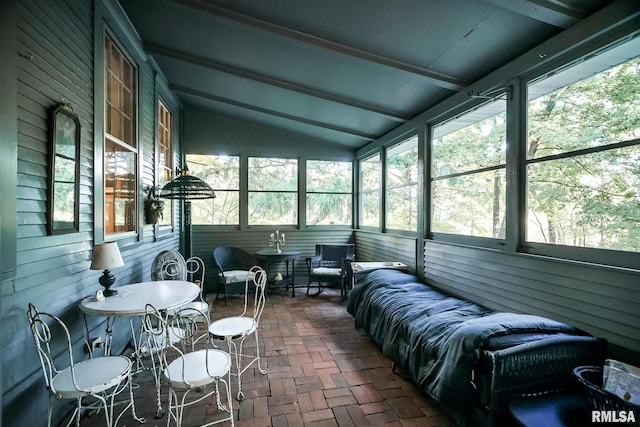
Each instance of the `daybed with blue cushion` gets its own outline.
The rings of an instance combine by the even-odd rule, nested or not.
[[[423,283],[415,276],[400,271],[383,269],[361,274],[349,297],[348,312],[354,316],[356,325],[364,329],[388,357],[393,361],[394,367],[409,375],[423,390],[442,404],[460,425],[506,425],[507,402],[524,397],[558,392],[573,385],[571,371],[575,366],[603,364],[606,342],[595,338],[569,325],[539,316],[492,311],[473,303],[447,295]]]

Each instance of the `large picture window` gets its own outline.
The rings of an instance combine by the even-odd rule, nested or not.
[[[296,225],[298,218],[298,161],[295,159],[248,157],[248,225],[255,225]]]
[[[306,163],[307,190],[306,199],[306,225],[352,225],[352,162],[309,160]]]
[[[615,48],[560,72],[551,74],[531,83],[528,88],[527,199],[526,239],[529,246],[539,243],[560,247],[593,248],[640,252],[640,105],[637,92],[640,85],[640,57],[620,63],[621,59],[639,54],[638,43],[632,42],[637,47],[630,49],[631,43]]]
[[[137,97],[136,70],[133,64],[107,34],[105,38],[104,53],[104,75],[105,101],[104,110],[105,114],[104,129],[104,199],[105,203],[104,222],[105,234],[110,234],[137,231],[136,211],[137,175],[136,101]]]
[[[432,232],[446,233],[478,237],[503,239],[505,237],[506,169],[506,101],[502,99],[495,99],[438,126],[433,128],[432,162]]]
[[[239,225],[240,164],[239,156],[209,155],[201,155],[187,154],[186,159],[191,174],[207,182],[213,189],[216,195],[215,199],[192,200],[192,224],[229,225]]]
[[[367,227],[379,227],[380,223],[380,204],[381,182],[381,171],[380,154],[375,155],[360,161],[359,181],[360,191],[360,210],[360,216],[359,225]]]
[[[418,205],[418,139],[417,135],[391,147],[387,150],[386,163],[386,229],[417,231]]]

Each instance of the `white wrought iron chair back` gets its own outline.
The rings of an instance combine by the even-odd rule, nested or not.
[[[123,356],[106,356],[78,361],[74,359],[72,338],[68,328],[62,320],[53,314],[38,311],[34,304],[28,304],[27,316],[45,379],[46,386],[50,393],[47,418],[49,427],[51,424],[53,399],[76,399],[76,407],[67,426],[75,419],[77,426],[83,408],[95,408],[98,402],[105,411],[105,418],[107,426],[115,425],[126,410],[134,405],[131,387],[131,361]],[[129,400],[115,420],[113,418],[113,408],[116,396],[129,387]],[[98,400],[88,405],[83,404],[83,399],[90,397]],[[135,418],[135,408],[133,414]]]
[[[268,372],[261,367],[258,329],[260,320],[265,306],[265,290],[267,283],[267,274],[260,266],[255,266],[250,269],[245,282],[245,290],[243,311],[240,315],[227,317],[212,322],[209,328],[209,333],[215,339],[224,340],[228,343],[229,352],[234,358],[236,366],[236,375],[238,379],[238,387],[237,400],[244,400],[242,389],[242,374],[255,362],[260,373],[264,375]],[[255,336],[255,354],[245,354],[243,349],[245,340],[250,335]],[[249,306],[251,294],[253,294],[253,307]],[[242,363],[247,359],[248,363]],[[251,293],[252,288],[256,291]]]
[[[215,395],[218,410],[227,414],[204,425],[208,426],[226,421],[234,425],[230,383],[231,358],[227,352],[213,348],[208,332],[208,322],[203,325],[200,319],[208,319],[208,315],[194,308],[181,308],[170,316],[158,310],[151,305],[147,305],[142,324],[143,333],[147,334],[147,346],[157,345],[156,350],[151,352],[152,366],[157,388],[158,408],[161,408],[160,395],[162,380],[166,380],[169,384],[168,425],[174,420],[178,426],[182,425],[184,408]],[[228,407],[222,403],[219,387],[221,382],[226,389]],[[191,391],[197,391],[197,396],[191,400],[187,399]],[[178,392],[182,393],[182,397],[178,398]],[[211,385],[211,390],[205,389]]]

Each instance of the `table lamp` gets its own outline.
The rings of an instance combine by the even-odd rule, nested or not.
[[[103,275],[99,278],[99,282],[105,289],[103,293],[105,297],[111,296],[117,293],[116,289],[111,291],[110,287],[115,282],[116,278],[109,270],[109,269],[122,266],[124,265],[117,242],[106,242],[94,245],[92,260],[90,268],[92,270],[103,270]]]

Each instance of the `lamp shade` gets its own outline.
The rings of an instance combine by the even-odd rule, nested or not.
[[[185,168],[181,170],[176,178],[166,184],[160,191],[158,196],[162,198],[172,199],[187,200],[206,199],[215,198],[216,196],[212,188],[205,182],[201,179],[197,177],[189,175],[188,167],[185,166]]]
[[[125,265],[121,256],[117,242],[107,242],[94,245],[92,260],[90,268],[92,270],[105,270]]]

